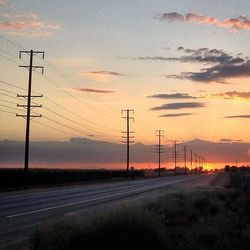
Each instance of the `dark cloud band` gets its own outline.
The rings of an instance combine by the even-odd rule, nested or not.
[[[180,109],[197,108],[201,108],[206,106],[202,103],[198,102],[183,102],[181,103],[172,103],[164,104],[160,106],[151,108],[151,110],[155,111],[162,110],[176,110]]]

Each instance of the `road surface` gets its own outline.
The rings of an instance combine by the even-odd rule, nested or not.
[[[62,187],[41,189],[0,193],[0,249],[15,249],[15,245],[27,239],[35,227],[45,222],[50,222],[56,219],[61,218],[67,214],[73,214],[77,211],[84,211],[85,208],[97,207],[101,207],[105,204],[111,203],[117,200],[122,200],[137,196],[157,190],[165,189],[176,186],[183,183],[195,183],[198,181],[202,182],[213,177],[201,175],[193,175],[185,176],[181,176],[163,177],[159,178],[145,179],[116,182],[78,186]]]

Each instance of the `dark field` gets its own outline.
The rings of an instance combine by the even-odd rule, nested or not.
[[[110,180],[113,178],[126,178],[126,171],[120,170],[81,170],[73,169],[75,170],[63,169],[29,169],[28,178],[28,186],[43,186],[69,183],[73,183],[91,181]],[[0,169],[0,189],[7,188],[18,188],[23,186],[23,180],[24,175],[23,173],[23,169]],[[136,170],[130,171],[130,177],[140,177],[144,176],[144,171]]]
[[[117,210],[104,215],[87,224],[76,222],[63,221],[41,227],[35,231],[30,241],[30,248],[34,250],[39,250],[94,249],[152,249],[156,250],[161,249],[175,249],[179,250],[194,249],[209,250],[207,249],[236,250],[250,249],[250,197],[245,193],[239,191],[231,190],[225,191],[220,189],[213,191],[197,191],[165,195],[156,201],[145,204],[140,206]]]

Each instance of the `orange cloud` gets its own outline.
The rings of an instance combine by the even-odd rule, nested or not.
[[[47,36],[53,34],[54,29],[55,30],[59,30],[62,26],[58,24],[47,23],[43,21],[41,21],[39,17],[37,15],[31,14],[18,14],[14,15],[6,14],[0,14],[0,17],[4,20],[0,21],[0,30],[9,32],[10,34],[21,35],[25,35],[29,32],[32,31],[32,35],[35,36]]]
[[[197,23],[199,24],[210,25],[214,25],[220,27],[222,27],[228,29],[233,32],[243,29],[248,30],[250,30],[250,19],[244,16],[240,16],[236,18],[232,18],[221,20],[211,16],[201,15],[194,13],[188,13],[184,15],[175,12],[171,12],[169,13],[165,13],[159,18],[162,20],[169,21],[173,22],[173,21]]]
[[[220,93],[216,94],[212,94],[204,96],[201,97],[204,98],[219,98],[223,99],[236,100],[240,99],[248,101],[250,100],[250,92],[242,92],[232,91],[230,92]]]

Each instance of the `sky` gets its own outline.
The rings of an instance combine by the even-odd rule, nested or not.
[[[32,86],[33,94],[43,94],[42,98],[33,98],[33,104],[42,104],[42,108],[33,108],[33,114],[42,114],[42,118],[36,118],[31,120],[31,141],[39,145],[41,151],[51,143],[55,152],[59,152],[61,147],[66,147],[71,152],[73,138],[78,138],[83,145],[82,150],[73,151],[68,161],[76,164],[91,163],[100,166],[105,163],[115,165],[124,161],[125,148],[121,143],[121,132],[127,129],[120,110],[134,109],[133,120],[130,125],[135,137],[133,161],[147,165],[151,162],[155,163],[157,158],[150,148],[157,142],[155,130],[164,129],[163,143],[166,148],[165,162],[172,162],[171,148],[173,140],[178,140],[181,155],[183,144],[190,144],[200,154],[221,164],[234,162],[236,159],[244,164],[249,162],[250,135],[246,132],[250,119],[249,103],[250,49],[249,45],[250,31],[250,2],[246,0],[130,0],[126,1],[118,0],[45,0],[41,1],[35,0],[0,0],[0,61],[1,65],[0,86],[0,115],[1,119],[0,140],[2,165],[14,163],[13,157],[16,153],[16,142],[22,144],[25,138],[25,120],[15,114],[25,114],[25,110],[15,104],[25,104],[24,98],[17,98],[16,94],[26,95],[28,71],[19,65],[29,65],[29,55],[24,53],[19,60],[19,50],[45,51],[44,61],[38,53],[34,58],[34,65],[44,66],[44,74],[38,69],[34,70]],[[89,141],[95,141],[90,153],[86,151],[87,159],[81,157]],[[107,154],[114,160],[106,159],[102,153],[98,151],[100,146],[110,148]],[[36,163],[47,162],[44,158],[34,153],[31,157]],[[49,161],[61,163],[60,154],[55,154]],[[214,149],[218,146],[220,150],[208,150],[212,144]],[[233,148],[232,152],[228,155],[228,147]],[[15,162],[21,162],[21,155]],[[6,147],[12,142],[12,148]],[[23,149],[20,145],[19,154]]]

